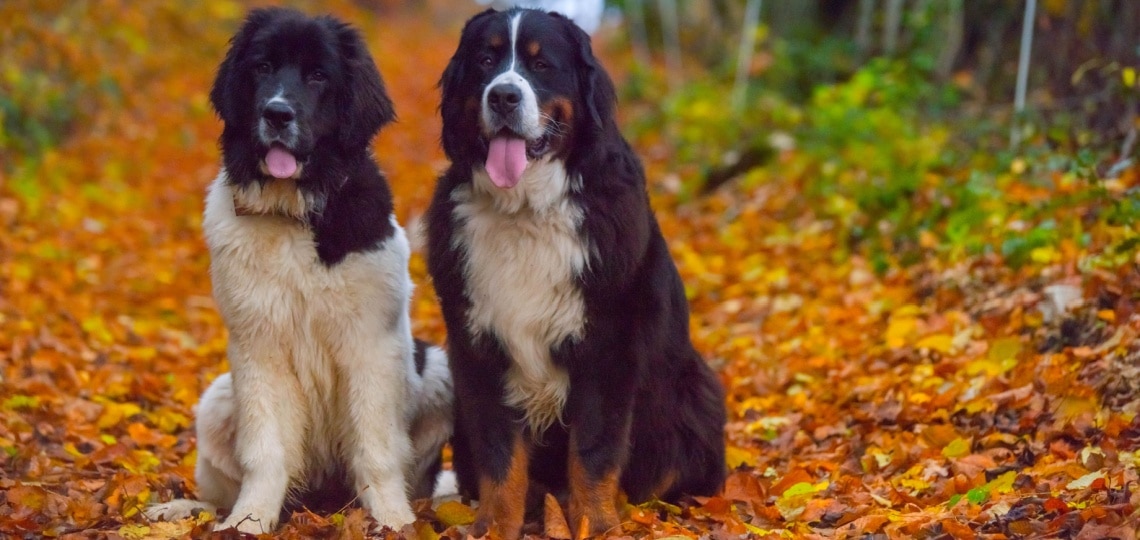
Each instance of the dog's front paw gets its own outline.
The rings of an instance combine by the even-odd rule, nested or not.
[[[383,501],[378,497],[365,497],[364,506],[381,527],[385,526],[389,527],[393,530],[398,531],[405,525],[413,523],[415,519],[414,513],[406,500],[396,501]]]
[[[235,511],[228,516],[226,520],[214,528],[215,532],[228,529],[235,529],[240,532],[255,535],[272,532],[276,526],[275,520],[264,516],[260,517],[250,512],[239,513]]]

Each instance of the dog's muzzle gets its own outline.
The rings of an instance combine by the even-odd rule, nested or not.
[[[259,125],[259,137],[264,144],[280,143],[287,147],[296,146],[299,133],[299,128],[297,122],[297,112],[293,106],[284,100],[274,99],[262,107]]]

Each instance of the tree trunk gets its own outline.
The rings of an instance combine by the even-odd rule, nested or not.
[[[948,0],[945,7],[946,13],[943,22],[943,26],[945,33],[945,40],[939,52],[936,65],[936,75],[941,80],[948,79],[962,47],[965,19],[964,15],[963,0]]]
[[[896,54],[898,43],[898,39],[902,15],[903,0],[887,0],[885,18],[883,32],[883,51],[885,55],[892,56]]]
[[[863,58],[868,57],[871,53],[872,46],[871,39],[876,0],[859,0],[858,9],[858,18],[856,26],[855,40],[858,50]]]
[[[1016,148],[1020,145],[1021,117],[1024,111],[1027,88],[1027,82],[1032,44],[1033,31],[1035,26],[1036,0],[1027,0],[1023,21],[1014,105],[1014,118],[1012,123],[1010,143],[1011,147]]]
[[[758,0],[748,0],[744,20],[738,54],[738,60],[732,97],[732,109],[738,112],[742,111],[745,101],[748,78],[754,53],[757,29],[762,2]]]
[[[645,18],[645,10],[642,0],[627,0],[625,16],[629,19],[629,30],[631,45],[635,59],[640,66],[646,67],[650,66],[652,60],[648,43],[648,37]]]
[[[683,81],[682,60],[680,45],[678,8],[676,0],[657,0],[662,26],[665,61],[670,90],[674,92],[680,89]]]

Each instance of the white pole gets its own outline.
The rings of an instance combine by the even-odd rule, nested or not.
[[[754,53],[757,29],[762,0],[748,0],[738,55],[738,63],[735,76],[732,104],[733,110],[740,112],[743,108],[746,95],[748,77]]]
[[[858,16],[855,40],[860,53],[864,57],[868,55],[871,49],[871,30],[873,25],[875,5],[875,0],[860,0],[858,7]]]
[[[678,6],[676,0],[658,0],[658,5],[662,21],[662,28],[664,36],[665,60],[669,85],[672,92],[678,91],[682,83],[682,59],[680,45],[680,40]]]
[[[884,24],[883,35],[883,52],[888,56],[893,56],[897,48],[899,31],[902,17],[903,0],[887,0],[886,17]]]
[[[1015,91],[1014,114],[1011,130],[1010,143],[1011,147],[1016,148],[1020,143],[1020,119],[1025,108],[1027,81],[1032,43],[1033,29],[1035,25],[1035,18],[1036,0],[1027,0],[1025,10],[1020,48],[1019,61]]]
[[[628,0],[627,4],[632,46],[636,62],[644,69],[649,69],[652,61],[649,50],[645,18],[645,14],[644,7],[641,0]]]

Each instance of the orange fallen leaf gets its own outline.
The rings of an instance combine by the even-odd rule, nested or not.
[[[544,519],[543,523],[545,535],[549,538],[557,540],[570,540],[572,535],[561,507],[556,498],[551,493],[546,493],[544,500]]]

